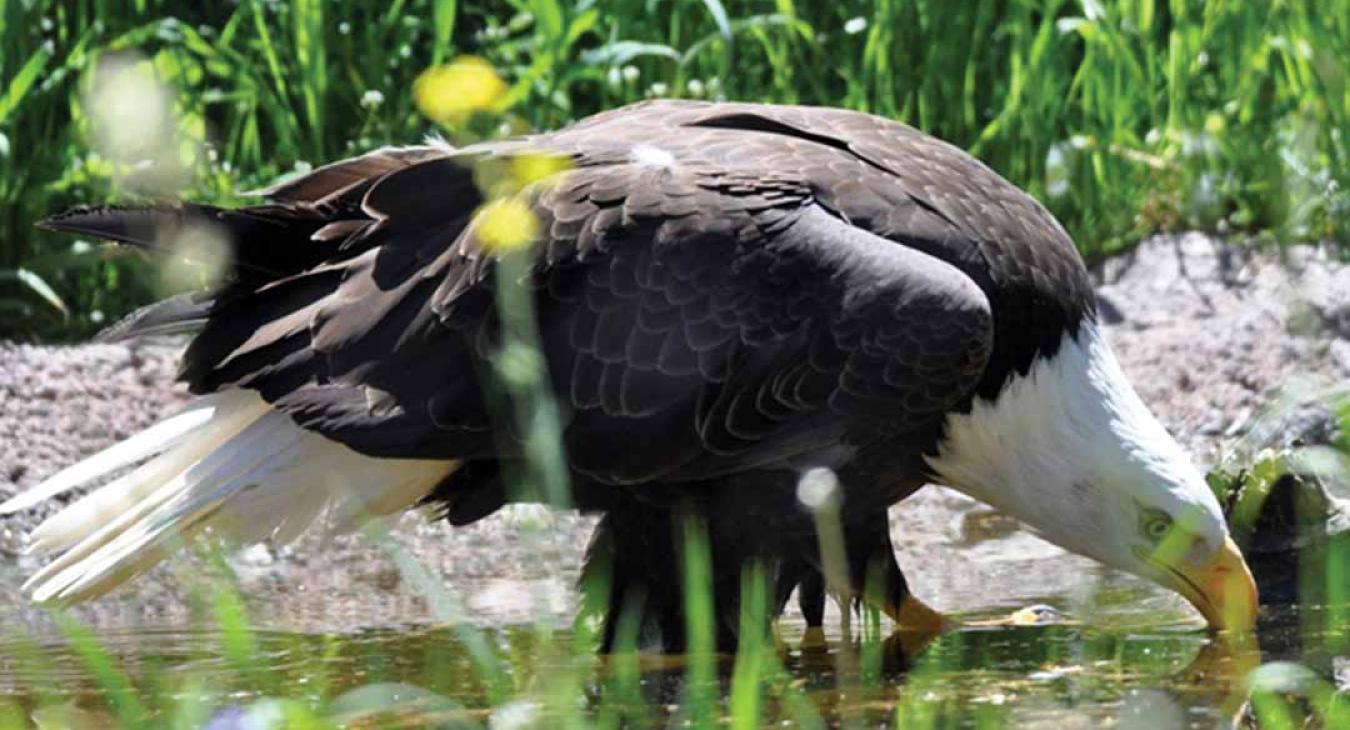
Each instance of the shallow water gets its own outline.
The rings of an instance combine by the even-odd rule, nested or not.
[[[212,582],[199,580],[203,562],[184,559],[72,614],[93,632],[89,642],[70,642],[59,621],[21,598],[14,589],[32,566],[0,562],[0,730],[12,719],[45,727],[106,727],[125,722],[129,695],[153,726],[255,728],[295,707],[345,725],[554,727],[564,718],[610,727],[678,726],[696,712],[731,717],[737,701],[735,661],[724,657],[708,681],[690,684],[686,657],[596,657],[587,636],[573,634],[569,620],[576,602],[567,561],[523,561],[530,570],[465,578],[432,561],[434,574],[415,580],[381,559],[380,550],[347,550],[343,559],[307,548],[259,568],[235,559],[236,604],[211,604]],[[1049,727],[1206,728],[1229,723],[1242,712],[1248,671],[1261,662],[1292,661],[1308,666],[1323,683],[1350,697],[1350,636],[1319,610],[1266,607],[1258,628],[1260,655],[1214,642],[1179,597],[1134,577],[1098,569],[1018,533],[959,548],[960,559],[909,560],[917,592],[943,607],[965,606],[967,627],[945,634],[915,653],[908,636],[883,639],[854,620],[852,639],[845,639],[837,612],[828,611],[823,645],[807,640],[800,615],[791,610],[777,626],[778,648],[756,678],[766,726],[827,725],[934,727]],[[1028,603],[1047,603],[1065,612],[1064,622],[1045,626],[977,627],[969,623],[1001,616]],[[428,624],[437,591],[452,597],[480,628]],[[472,546],[446,548],[439,532],[424,542],[410,541],[420,561],[474,553]],[[497,663],[493,669],[474,659],[474,641]],[[542,615],[544,631],[525,621]],[[931,516],[917,525],[950,523]]]
[[[1241,711],[1244,673],[1262,660],[1302,660],[1330,680],[1337,660],[1316,651],[1327,644],[1322,617],[1286,609],[1265,609],[1259,629],[1262,656],[1235,650],[1211,639],[1188,618],[1156,614],[1147,595],[1116,596],[1113,611],[1087,625],[1071,623],[1020,627],[970,627],[941,636],[912,658],[899,648],[901,641],[845,641],[835,620],[822,646],[803,645],[804,625],[789,617],[778,626],[781,677],[764,677],[766,722],[778,724],[817,714],[826,722],[888,723],[898,712],[908,727],[1096,727],[1106,723],[1157,730],[1173,727],[1211,727],[1229,722]],[[385,722],[442,726],[517,718],[527,726],[551,726],[545,697],[564,675],[574,678],[584,717],[625,712],[639,724],[664,724],[687,713],[684,658],[648,656],[637,659],[633,686],[623,689],[623,658],[599,659],[576,645],[570,631],[552,631],[547,649],[534,626],[512,626],[487,630],[410,626],[348,633],[164,630],[97,633],[96,641],[129,679],[156,722],[185,713],[220,728],[255,727],[245,720],[264,697],[293,699],[345,722],[364,725],[371,707],[396,710]],[[113,723],[117,699],[83,647],[56,632],[0,633],[0,712],[48,726],[71,726],[71,712],[93,727]],[[465,642],[479,636],[504,660],[497,699]],[[719,667],[716,712],[727,712],[732,662],[724,658]],[[786,694],[809,700],[806,714]]]

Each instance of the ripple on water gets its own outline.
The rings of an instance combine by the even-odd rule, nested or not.
[[[1152,596],[1106,596],[1106,607],[1089,622],[1013,627],[970,627],[941,636],[916,657],[901,656],[895,645],[845,641],[833,619],[823,645],[802,646],[804,627],[796,616],[780,623],[781,668],[825,715],[884,719],[925,708],[968,720],[988,716],[1019,727],[1086,727],[1109,721],[1124,727],[1208,726],[1231,715],[1235,658],[1220,651],[1183,610],[1172,621]],[[97,645],[142,694],[192,699],[216,710],[245,707],[262,696],[296,699],[311,706],[339,704],[349,712],[356,698],[415,696],[444,712],[453,705],[480,718],[495,713],[466,637],[477,637],[508,661],[507,683],[517,693],[539,686],[533,678],[580,667],[586,675],[587,700],[593,708],[605,695],[617,661],[573,659],[570,632],[554,632],[556,652],[540,651],[541,639],[530,625],[483,631],[428,626],[407,626],[341,633],[313,633],[259,630],[245,634],[178,628],[97,631]],[[6,633],[0,629],[0,704],[49,713],[109,711],[107,683],[99,681],[82,649],[55,632]],[[641,697],[667,714],[680,712],[686,664],[683,657],[645,658],[640,662]],[[1304,646],[1318,637],[1305,634],[1304,617],[1288,609],[1267,611],[1260,629],[1265,658],[1305,658]],[[1053,604],[1073,605],[1063,597],[1048,597]],[[1334,658],[1328,658],[1328,678],[1334,671]]]

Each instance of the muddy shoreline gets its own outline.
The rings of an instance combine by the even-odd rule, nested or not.
[[[1350,268],[1315,247],[1289,247],[1280,255],[1251,251],[1197,234],[1157,237],[1097,268],[1103,324],[1127,374],[1145,401],[1203,464],[1212,464],[1252,431],[1271,430],[1260,414],[1282,389],[1311,390],[1350,379]],[[116,345],[40,346],[0,343],[0,500],[174,411],[187,397],[172,377],[182,342],[156,340]],[[902,562],[914,591],[942,610],[988,614],[1054,596],[1062,610],[1081,616],[1110,609],[1099,601],[1100,587],[1138,583],[1038,540],[1010,520],[952,491],[928,487],[891,511],[891,525]],[[586,517],[522,507],[463,529],[426,523],[419,514],[406,515],[391,526],[392,543],[423,564],[436,585],[459,604],[456,613],[484,625],[524,622],[544,608],[565,621],[576,599],[571,587],[594,521]],[[438,617],[419,587],[405,578],[386,549],[359,535],[323,543],[311,536],[278,550],[257,546],[231,557],[257,624],[291,630],[335,631],[434,622]],[[187,615],[184,587],[203,566],[185,558],[76,611],[78,615],[107,630],[182,623]],[[0,519],[0,613],[33,626],[46,625],[45,614],[22,601],[17,586],[43,561],[20,554],[23,534],[57,505]],[[1314,405],[1300,419],[1276,428],[1314,439],[1327,424]],[[1155,590],[1149,600],[1184,621],[1188,613],[1178,599]]]

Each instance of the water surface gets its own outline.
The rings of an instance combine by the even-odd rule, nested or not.
[[[793,726],[802,715],[783,692],[806,698],[824,722],[856,721],[868,726],[889,722],[898,712],[909,724],[929,727],[1002,726],[1072,728],[1107,724],[1156,730],[1169,727],[1213,727],[1231,720],[1241,707],[1243,686],[1239,677],[1258,660],[1252,654],[1230,650],[1196,628],[1190,616],[1160,614],[1151,588],[1138,586],[1138,595],[1111,597],[1110,607],[1089,625],[1073,623],[1024,627],[970,627],[942,635],[916,656],[907,656],[894,637],[888,641],[845,640],[836,620],[823,644],[807,640],[802,623],[791,615],[778,624],[780,675],[764,678],[766,721]],[[637,686],[623,688],[623,658],[595,658],[566,628],[542,639],[537,626],[515,625],[483,630],[417,625],[337,633],[179,629],[96,632],[96,640],[160,719],[190,703],[199,718],[214,718],[217,727],[248,727],[239,719],[264,698],[289,698],[340,716],[345,707],[359,726],[362,708],[374,701],[401,708],[395,716],[399,724],[470,725],[519,714],[524,726],[548,726],[546,688],[566,674],[580,687],[577,696],[585,715],[628,712],[630,717],[662,725],[688,711],[685,658],[646,656],[631,661]],[[0,702],[14,715],[50,721],[53,713],[79,712],[96,723],[113,722],[113,696],[84,649],[57,630],[8,631],[0,644]],[[1322,662],[1329,677],[1336,658],[1316,655],[1325,638],[1307,616],[1288,609],[1265,610],[1259,632],[1263,658]],[[485,681],[466,641],[482,639],[504,660],[496,679]],[[723,659],[712,691],[718,712],[729,712],[730,659]],[[507,700],[494,700],[492,681],[504,682]]]

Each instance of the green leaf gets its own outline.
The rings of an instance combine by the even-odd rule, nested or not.
[[[706,6],[713,18],[723,39],[729,44],[733,41],[733,35],[730,21],[726,10],[720,0],[703,0],[704,5]]]
[[[553,42],[555,49],[563,38],[564,26],[562,5],[554,0],[534,0],[530,5],[533,14],[538,28],[543,36]]]
[[[806,37],[814,36],[814,30],[810,24],[778,13],[772,13],[745,17],[732,22],[730,27],[733,35],[748,31],[752,31],[774,27],[785,27],[796,31]],[[724,39],[720,32],[709,34],[689,45],[680,58],[681,65],[687,65],[696,58],[716,41]]]
[[[585,52],[581,54],[582,62],[588,65],[622,65],[636,58],[645,56],[662,57],[677,61],[681,60],[681,54],[675,49],[667,45],[634,41],[615,41]]]
[[[573,19],[568,28],[564,44],[564,48],[569,48],[583,35],[595,27],[601,18],[598,10],[592,8],[582,13]]]
[[[38,48],[10,81],[4,95],[0,99],[0,124],[5,123],[10,115],[19,105],[42,73],[51,58],[51,54],[45,46]]]
[[[457,8],[457,0],[435,0],[433,7],[434,44],[432,61],[433,65],[439,64],[448,56],[456,18]]]

